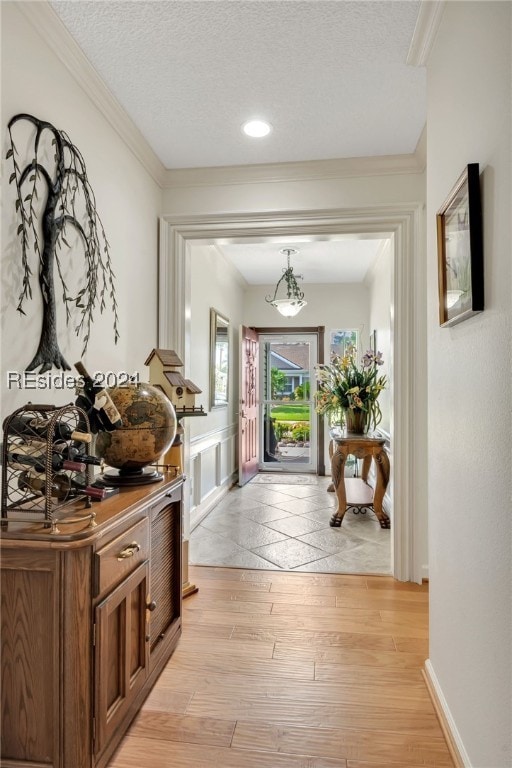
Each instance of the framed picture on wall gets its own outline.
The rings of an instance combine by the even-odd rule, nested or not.
[[[348,346],[354,346],[358,349],[359,337],[359,332],[355,329],[349,330],[337,329],[330,332],[330,359],[332,360],[334,356],[342,357],[346,354]]]
[[[484,309],[483,246],[479,167],[478,163],[468,164],[437,214],[438,280],[439,284],[439,326],[451,326],[468,318]]]

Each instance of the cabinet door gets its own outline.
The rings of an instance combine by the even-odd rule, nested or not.
[[[151,511],[151,528],[150,539],[151,543],[150,570],[150,653],[151,657],[150,666],[152,670],[174,635],[180,628],[182,582],[181,577],[181,509],[180,496],[176,493],[177,499],[173,504],[172,496],[167,505],[160,509],[156,508]]]
[[[35,549],[5,548],[1,558],[1,727],[1,754],[0,765],[24,765],[59,765],[59,656],[60,646],[58,593],[58,554],[53,551],[42,552]]]
[[[97,755],[108,743],[128,713],[135,697],[145,683],[148,673],[149,649],[147,639],[146,605],[148,590],[148,561],[142,564],[103,601],[97,606],[95,614],[96,628],[95,669],[95,742],[94,750]]]

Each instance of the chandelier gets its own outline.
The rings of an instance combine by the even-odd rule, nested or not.
[[[290,265],[290,256],[299,252],[292,248],[285,248],[280,250],[281,253],[287,256],[287,268],[283,270],[283,274],[277,283],[273,297],[267,296],[265,300],[273,306],[285,317],[292,317],[298,314],[307,303],[304,299],[304,293],[300,290],[296,278],[303,279],[302,275],[293,275],[293,269]],[[282,297],[278,299],[278,293],[282,283]],[[286,297],[283,296],[286,291]]]

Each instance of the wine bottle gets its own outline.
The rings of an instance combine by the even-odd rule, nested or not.
[[[92,434],[96,434],[103,429],[97,415],[99,413],[92,406],[90,401],[81,390],[78,390],[78,395],[75,401],[75,405],[83,411],[84,411],[88,418],[89,428]],[[84,417],[81,413],[78,423],[78,429],[87,429]]]
[[[46,456],[43,452],[34,456],[33,449],[28,445],[10,445],[7,450],[7,459],[8,463],[12,468],[23,469],[27,466],[32,466],[37,472],[45,472],[46,466]],[[67,460],[57,453],[52,453],[51,462],[52,469],[56,472],[63,470],[82,472],[87,471],[86,463],[79,461]]]
[[[99,487],[82,484],[75,481],[71,479],[72,492],[76,495],[84,494],[89,497],[93,500],[103,500],[107,495],[107,489],[99,488]]]
[[[9,427],[9,433],[24,436],[30,436],[46,439],[48,435],[50,421],[45,419],[40,419],[36,417],[23,415],[17,415],[10,420]],[[73,440],[79,442],[91,442],[91,434],[73,430],[71,426],[63,421],[56,421],[54,425],[53,440]],[[5,430],[7,420],[4,420],[3,426]]]
[[[88,373],[81,361],[74,364],[76,369],[83,378],[83,389],[85,396],[91,404],[94,415],[99,423],[101,430],[106,431],[112,431],[122,426],[122,420],[120,414],[106,389],[96,383]]]
[[[45,476],[36,474],[30,470],[26,470],[21,472],[18,478],[18,488],[21,490],[30,491],[38,496],[45,496],[47,489],[47,480]],[[68,497],[70,489],[70,479],[66,474],[60,475],[56,474],[50,483],[50,496],[59,500],[64,500]]]
[[[67,475],[61,473],[53,476],[50,485],[50,494],[52,497],[62,501],[77,495],[85,495],[94,500],[103,500],[107,492],[103,489],[81,484],[71,478]],[[30,491],[39,496],[46,496],[47,480],[45,476],[39,475],[30,470],[21,472],[18,479],[18,487],[22,490]]]
[[[83,453],[79,448],[64,442],[59,442],[53,444],[53,451],[61,455],[65,459],[73,461],[81,462],[87,465],[92,465],[99,466],[102,464],[102,460],[94,456]]]

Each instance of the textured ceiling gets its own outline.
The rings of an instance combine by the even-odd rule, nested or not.
[[[340,235],[332,238],[328,241],[317,242],[311,241],[252,244],[239,244],[216,246],[226,259],[238,270],[249,284],[258,285],[275,285],[287,264],[286,256],[280,253],[281,248],[294,248],[299,252],[291,257],[291,264],[295,275],[303,275],[303,284],[361,283],[375,261],[383,241],[376,239],[364,239]]]
[[[100,75],[167,168],[223,166],[413,153],[426,120],[425,70],[405,65],[420,3],[416,0],[220,0],[92,1],[73,0],[51,4]],[[240,124],[255,117],[267,119],[274,127],[266,139],[252,140],[241,134]]]

